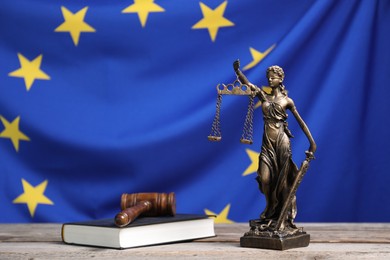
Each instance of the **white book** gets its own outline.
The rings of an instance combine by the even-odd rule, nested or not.
[[[145,217],[137,219],[127,227],[118,228],[114,223],[114,219],[105,219],[81,222],[65,223],[62,227],[62,239],[65,243],[91,246],[104,247],[121,249],[151,245],[161,244],[182,241],[191,240],[215,236],[214,227],[214,217],[203,215],[179,214],[175,216],[151,217]]]

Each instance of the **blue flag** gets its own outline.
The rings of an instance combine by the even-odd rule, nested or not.
[[[214,143],[207,140],[216,110],[217,84],[228,84],[237,80],[231,63],[240,58],[242,70],[251,82],[259,87],[267,86],[265,71],[272,64],[284,68],[286,89],[316,141],[318,149],[297,194],[298,213],[296,221],[390,221],[390,159],[390,139],[388,135],[390,88],[390,2],[385,0],[339,1],[240,1],[206,0],[201,1],[165,0],[75,1],[24,0],[18,1],[4,0],[0,12],[0,196],[1,222],[61,222],[112,217],[120,210],[121,193],[154,192],[176,192],[177,212],[216,214],[220,223],[244,222],[259,217],[266,204],[255,180],[263,132],[263,122],[260,104],[256,103],[254,114],[254,144],[239,144],[248,107],[248,97],[224,95],[220,110],[221,141]],[[299,166],[310,143],[291,115],[288,126],[295,137],[291,141],[294,162]]]

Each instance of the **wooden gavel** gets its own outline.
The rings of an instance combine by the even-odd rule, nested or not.
[[[176,213],[176,205],[175,194],[172,192],[168,194],[166,193],[140,193],[128,194],[124,193],[121,197],[121,209],[122,211],[115,216],[115,223],[118,227],[122,227],[126,226],[136,219],[139,215],[146,216],[158,216],[169,215],[174,216]]]

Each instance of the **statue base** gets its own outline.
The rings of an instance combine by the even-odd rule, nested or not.
[[[307,247],[310,242],[310,235],[303,231],[303,228],[293,228],[289,227],[282,230],[276,230],[272,228],[272,226],[261,223],[260,220],[250,220],[250,231],[245,233],[240,239],[240,246],[245,247],[266,249],[283,250],[301,247]]]

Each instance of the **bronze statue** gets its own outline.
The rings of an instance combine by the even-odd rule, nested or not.
[[[308,168],[309,162],[313,159],[316,148],[315,142],[307,126],[299,114],[292,99],[288,97],[284,84],[284,70],[278,66],[272,66],[268,68],[266,74],[271,92],[270,94],[251,83],[239,69],[240,65],[238,60],[233,63],[234,70],[241,85],[239,89],[250,89],[250,96],[259,98],[261,102],[264,122],[264,128],[261,151],[259,158],[259,165],[256,178],[260,191],[265,195],[266,206],[258,219],[250,221],[250,230],[240,240],[241,246],[277,249],[285,249],[309,245],[310,236],[301,228],[297,228],[294,222],[297,211],[295,193],[302,179]],[[309,141],[310,145],[306,154],[306,158],[299,169],[292,160],[290,140],[293,136],[288,128],[287,119],[287,110],[291,111]],[[213,125],[219,125],[219,107],[217,102],[217,115]],[[228,93],[224,89],[220,90],[217,86],[219,95],[224,94],[233,94],[234,90]],[[208,138],[213,141],[218,141],[221,137],[216,138],[212,135]]]

